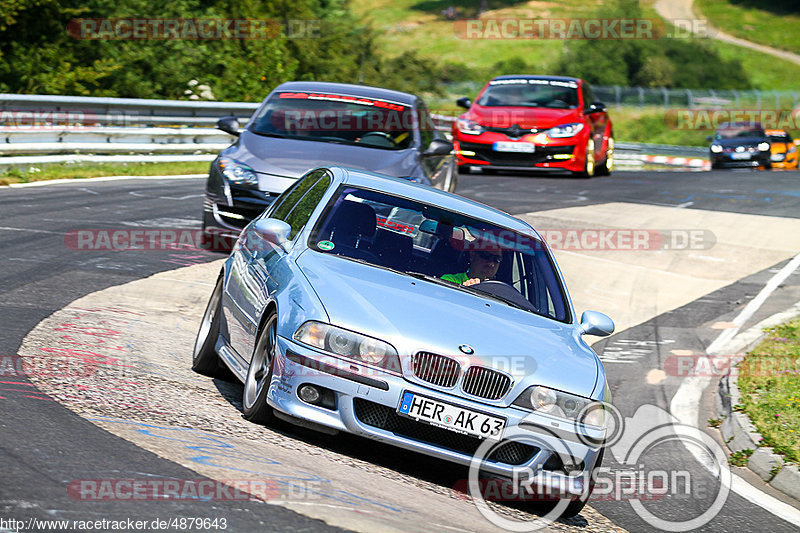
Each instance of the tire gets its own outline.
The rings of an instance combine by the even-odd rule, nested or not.
[[[595,175],[600,176],[610,176],[613,170],[614,162],[614,141],[613,137],[609,137],[607,142],[607,146],[606,157],[604,161],[596,167]]]
[[[277,326],[277,315],[273,310],[267,318],[259,333],[252,356],[244,386],[242,405],[245,419],[255,423],[266,424],[271,423],[275,417],[274,412],[267,402],[267,395],[272,376],[272,370],[276,348],[277,336],[276,332]]]
[[[584,178],[590,178],[594,176],[596,171],[594,156],[594,141],[590,138],[587,143],[586,150],[586,154],[584,168],[582,171],[577,172],[573,173],[573,177]]]
[[[222,368],[215,346],[220,330],[223,279],[220,275],[207,305],[194,346],[192,364],[192,369],[196,372],[210,377],[229,378],[231,374]]]

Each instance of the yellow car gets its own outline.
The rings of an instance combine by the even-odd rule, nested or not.
[[[785,130],[766,130],[766,133],[769,138],[771,145],[771,159],[773,168],[790,169],[798,169],[798,148],[790,135]]]

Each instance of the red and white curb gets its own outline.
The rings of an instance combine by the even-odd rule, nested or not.
[[[695,168],[706,170],[710,170],[711,166],[710,161],[699,158],[676,157],[657,155],[640,155],[642,162],[662,165]]]

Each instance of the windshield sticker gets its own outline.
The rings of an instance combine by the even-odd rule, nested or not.
[[[324,240],[317,243],[317,247],[321,250],[325,251],[329,251],[334,249],[335,245],[332,241]]]
[[[550,80],[544,79],[530,79],[524,78],[522,79],[510,79],[494,80],[490,81],[490,85],[509,85],[513,84],[534,85],[547,85],[561,87],[576,88],[578,87],[577,82],[571,81]]]
[[[367,98],[351,96],[319,93],[283,92],[277,96],[281,99],[296,99],[336,101],[360,105],[369,106],[397,111],[402,111],[409,107],[403,105]]]

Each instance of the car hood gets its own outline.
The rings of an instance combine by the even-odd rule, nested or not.
[[[509,127],[515,124],[527,129],[546,129],[558,125],[573,122],[582,122],[578,109],[556,109],[521,107],[488,107],[474,106],[463,116],[484,126],[503,127]]]
[[[513,375],[515,384],[510,397],[520,394],[528,385],[539,384],[589,397],[594,389],[598,374],[599,359],[581,340],[574,325],[562,323],[508,306],[498,301],[333,255],[307,250],[298,259],[298,265],[315,290],[333,324],[385,340],[393,345],[402,357],[421,351],[456,356],[460,359],[505,371]],[[466,356],[458,350],[461,345],[470,345],[474,350],[474,355]],[[408,375],[410,366],[404,361],[404,372]]]
[[[377,172],[397,177],[415,176],[419,174],[415,149],[396,150],[388,150],[323,142],[276,138],[260,136],[245,129],[241,135],[236,151],[228,155],[252,167],[257,173],[288,178],[298,178],[311,169],[323,166],[337,165]]]

